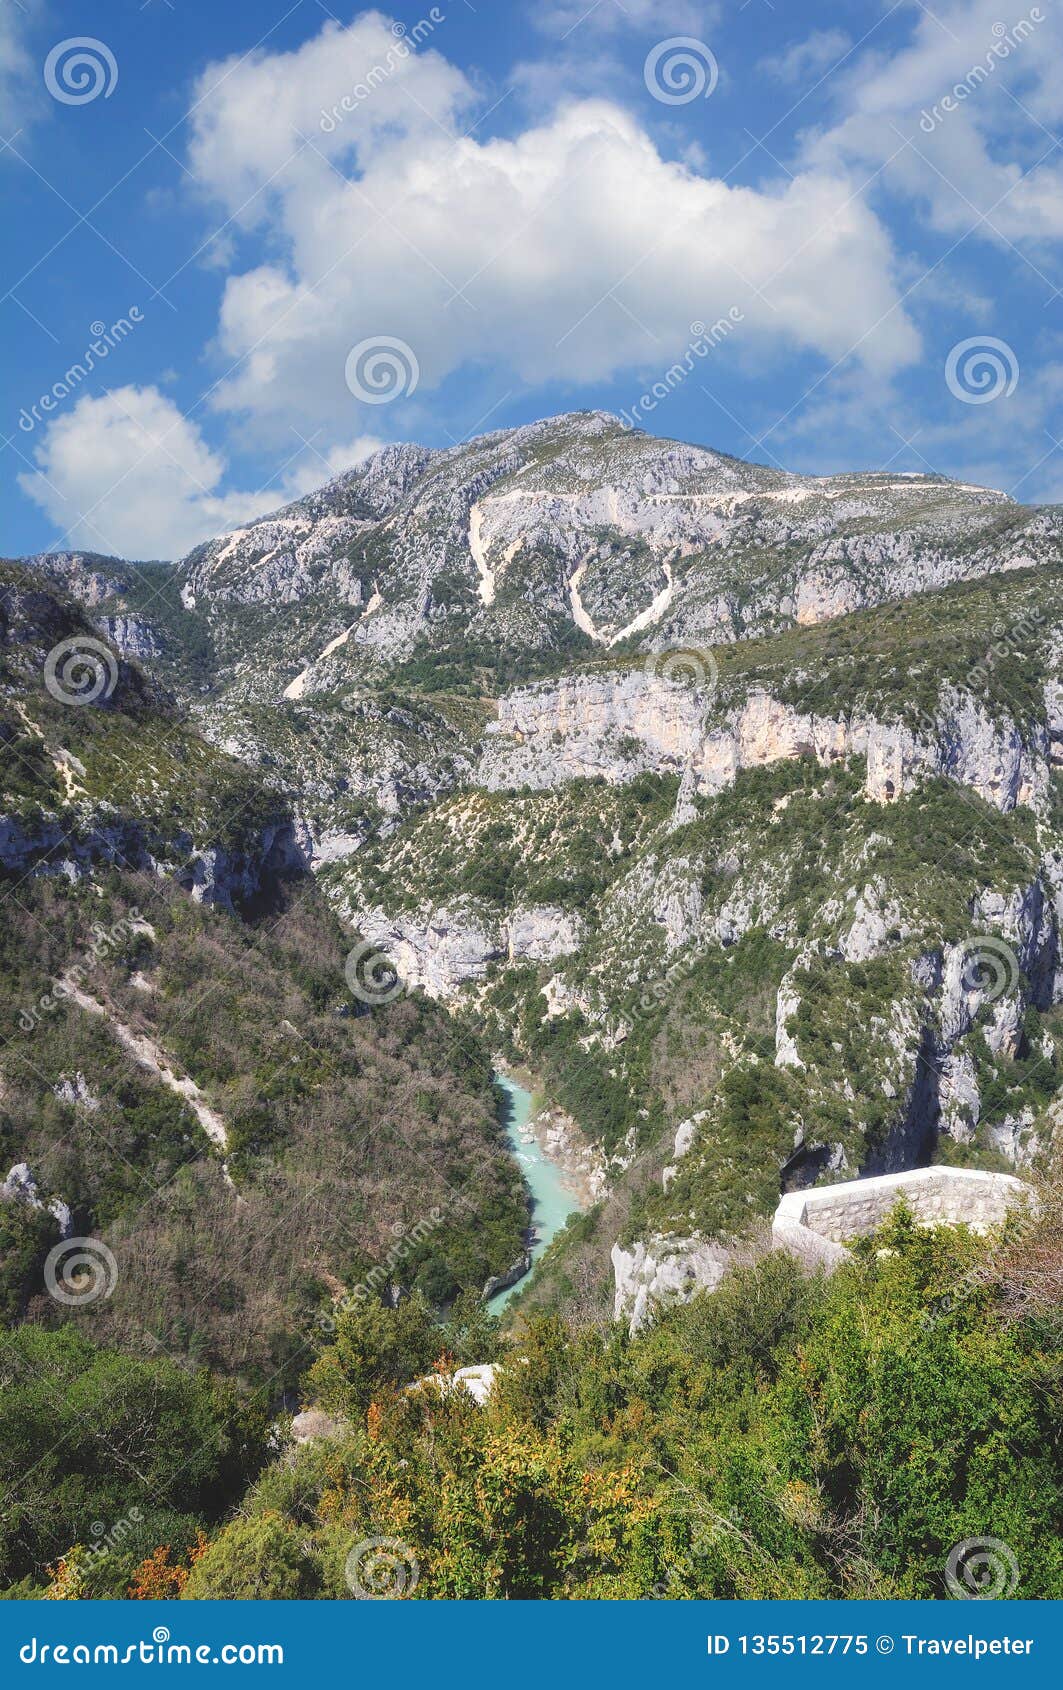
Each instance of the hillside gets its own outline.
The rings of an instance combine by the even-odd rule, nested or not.
[[[208,736],[248,760],[262,760],[287,782],[317,851],[343,851],[387,818],[465,782],[484,722],[486,704],[515,684],[612,653],[706,651],[799,627],[813,627],[862,609],[1049,562],[1058,555],[1062,519],[1055,508],[1027,509],[998,493],[926,475],[870,474],[804,478],[623,428],[617,419],[598,412],[567,415],[440,450],[392,446],[276,514],[201,546],[167,572],[72,554],[50,560],[111,636],[117,630],[193,704]]]
[[[123,631],[176,694],[182,728],[287,809],[272,850],[308,866],[340,919],[393,962],[403,987],[446,1005],[455,1028],[536,1074],[572,1142],[609,1173],[608,1202],[553,1251],[533,1295],[585,1296],[600,1314],[616,1294],[610,1252],[641,1242],[652,1259],[683,1256],[692,1239],[751,1236],[784,1185],[947,1157],[1028,1168],[1051,1151],[1056,1115],[1055,1025],[1063,887],[1057,817],[1063,593],[1059,513],[929,475],[800,477],[625,429],[604,413],[576,413],[440,451],[392,446],[276,515],[202,546],[171,569],[79,556],[45,560],[101,631]]]
[[[853,1477],[841,1429],[851,1411],[899,1424],[892,1397],[837,1394],[828,1355],[860,1299],[870,1298],[880,1346],[932,1396],[975,1368],[1011,1379],[1024,1432],[1020,1497],[1043,1483],[1039,1383],[1055,1367],[1056,1329],[1011,1324],[994,1249],[987,1296],[918,1350],[904,1326],[980,1249],[964,1233],[924,1236],[890,1222],[895,1271],[869,1247],[827,1287],[766,1255],[768,1223],[782,1192],[942,1162],[1051,1179],[1063,1144],[1063,513],[929,475],[798,476],[631,431],[598,412],[562,416],[441,450],[392,445],[300,501],[168,564],[54,553],[0,564],[0,1140],[0,1287],[14,1379],[43,1365],[61,1414],[76,1374],[171,1362],[174,1401],[197,1366],[211,1371],[191,1411],[233,1452],[214,1509],[180,1485],[161,1491],[183,1560],[163,1594],[240,1594],[244,1558],[276,1595],[342,1595],[342,1543],[355,1527],[410,1534],[433,1594],[645,1596],[678,1564],[683,1594],[936,1594],[934,1560],[965,1508],[925,1494],[928,1548],[883,1554],[866,1508],[883,1483],[870,1442]],[[590,1203],[555,1240],[499,1320],[486,1310],[485,1288],[526,1268],[528,1197],[503,1129],[497,1065],[523,1075]],[[469,1473],[515,1465],[552,1522],[539,1560],[509,1518],[471,1548],[487,1500]],[[509,1373],[489,1414],[454,1396],[437,1424],[403,1389],[429,1370],[500,1360]],[[40,1582],[65,1528],[25,1519],[8,1541],[8,1577]],[[48,1283],[48,1262],[66,1239],[87,1243],[100,1292],[73,1309]],[[744,1525],[700,1563],[682,1501],[702,1461],[712,1470],[698,1506]],[[282,1454],[285,1413],[304,1404],[337,1422],[325,1441]],[[741,1346],[745,1308],[774,1311],[757,1358]],[[1053,1513],[1018,1500],[1013,1529],[1047,1540]],[[435,1517],[429,1494],[445,1481],[466,1512],[461,1528]],[[700,1407],[689,1444],[674,1419],[684,1392]],[[217,1532],[236,1495],[248,1497],[239,1523]],[[733,1396],[711,1407],[717,1364]],[[998,1500],[1016,1476],[986,1480]]]
[[[294,1381],[311,1322],[333,1293],[397,1250],[408,1278],[439,1300],[479,1289],[518,1256],[525,1213],[519,1179],[503,1149],[486,1053],[431,1004],[403,1001],[386,1017],[353,994],[344,969],[351,945],[306,874],[286,800],[255,773],[205,742],[168,696],[94,634],[78,609],[30,573],[8,568],[0,592],[2,862],[0,1116],[4,1163],[2,1295],[6,1316],[55,1322],[69,1313],[44,1293],[43,1259],[64,1234],[99,1239],[118,1265],[114,1291],[73,1317],[137,1354],[183,1354],[249,1380]],[[405,1239],[426,1214],[440,1219]]]

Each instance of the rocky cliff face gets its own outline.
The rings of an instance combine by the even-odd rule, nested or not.
[[[1049,740],[1044,727],[1031,728],[1025,738],[1015,722],[993,722],[977,700],[950,687],[943,691],[937,711],[915,731],[904,722],[855,713],[835,716],[807,714],[756,688],[744,701],[720,712],[704,687],[688,686],[639,669],[578,676],[519,689],[499,700],[497,721],[490,724],[476,777],[488,790],[549,787],[581,777],[623,782],[644,771],[686,773],[693,793],[713,794],[732,784],[740,771],[807,755],[825,766],[858,756],[867,759],[867,796],[887,802],[914,790],[921,781],[938,774],[959,781],[1001,810],[1045,802],[1048,784]]]
[[[393,446],[292,506],[197,549],[169,578],[166,617],[155,624],[130,565],[76,555],[46,563],[52,590],[11,585],[0,614],[34,631],[27,646],[4,642],[24,681],[57,634],[54,589],[60,579],[115,649],[121,684],[106,712],[129,734],[106,748],[114,770],[153,707],[149,676],[196,654],[198,684],[176,688],[221,756],[197,782],[195,826],[169,796],[197,738],[104,813],[97,761],[47,701],[9,722],[10,740],[34,771],[33,803],[20,783],[0,840],[0,861],[81,875],[102,860],[165,861],[203,901],[252,902],[269,876],[311,862],[336,910],[396,967],[398,988],[437,999],[544,1080],[557,1122],[574,1121],[594,1148],[594,1196],[602,1205],[589,1277],[616,1274],[617,1313],[640,1324],[660,1301],[709,1285],[786,1190],[948,1158],[1032,1166],[1051,1147],[1063,1096],[1063,850],[1058,823],[1063,765],[1063,518],[931,476],[800,477],[629,431],[601,412],[501,431],[445,451]],[[278,804],[237,840],[212,835],[202,795],[232,777],[233,762],[271,781]],[[167,808],[185,815],[178,863],[157,820]]]
[[[469,899],[450,906],[416,914],[388,916],[383,910],[359,909],[355,918],[359,930],[391,960],[406,986],[423,989],[430,998],[448,999],[469,985],[484,982],[490,963],[546,963],[578,950],[584,926],[579,917],[551,907],[517,908],[503,921],[493,917]]]
[[[242,849],[196,842],[190,835],[179,830],[167,837],[133,820],[117,820],[109,824],[87,818],[71,829],[69,823],[45,820],[35,822],[0,816],[0,869],[18,877],[33,874],[62,875],[73,881],[86,878],[108,866],[134,871],[148,871],[174,878],[197,902],[234,912],[238,907],[247,906],[275,890],[279,881],[295,878],[309,866],[293,822],[286,821],[268,824],[249,834]]]
[[[643,1328],[659,1308],[673,1302],[687,1301],[699,1290],[710,1291],[718,1287],[732,1259],[725,1249],[697,1238],[680,1238],[654,1235],[626,1250],[616,1243],[611,1252],[615,1286],[614,1319],[627,1321],[631,1336]]]
[[[21,571],[0,582],[0,753],[0,872],[20,877],[35,874],[85,879],[107,867],[172,875],[199,901],[229,909],[251,902],[306,867],[306,853],[282,798],[266,793],[241,765],[209,749],[174,708],[167,692],[99,636],[104,618],[94,622],[35,574]],[[94,581],[101,572],[76,559],[79,582]],[[140,625],[138,619],[123,617],[115,632],[133,637]]]
[[[595,411],[558,417],[435,452],[412,446],[390,446],[315,493],[261,520],[201,546],[177,567],[182,602],[213,633],[226,682],[243,696],[278,697],[293,685],[303,697],[364,678],[421,652],[502,646],[511,653],[607,648],[632,640],[652,651],[732,641],[788,625],[809,626],[875,604],[1042,562],[1059,545],[1058,513],[1024,511],[1000,494],[927,476],[863,475],[805,478],[750,464],[707,449],[630,432],[615,418]],[[236,670],[253,652],[257,674]],[[314,614],[270,616],[302,607]]]

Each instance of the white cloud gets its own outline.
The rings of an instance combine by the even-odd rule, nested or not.
[[[374,335],[403,338],[419,359],[422,398],[463,365],[492,368],[501,383],[594,382],[623,370],[667,367],[689,341],[693,320],[712,321],[735,305],[746,315],[742,333],[770,356],[800,350],[839,360],[856,345],[858,358],[879,372],[893,370],[918,355],[918,336],[898,300],[890,238],[840,170],[812,169],[769,189],[738,188],[662,157],[651,137],[621,108],[605,100],[565,104],[551,119],[507,139],[450,138],[471,100],[468,84],[429,46],[409,55],[352,108],[321,128],[320,112],[335,113],[345,91],[366,83],[395,41],[385,19],[373,14],[342,31],[331,24],[297,52],[209,68],[201,86],[191,156],[200,181],[229,212],[263,226],[274,258],[228,278],[217,342],[231,368],[212,401],[276,437],[291,423],[336,432],[379,420],[356,407],[343,378],[350,346]]]
[[[61,531],[60,545],[140,559],[179,557],[201,541],[253,519],[314,488],[375,450],[381,442],[366,436],[333,448],[326,456],[304,450],[286,469],[279,485],[256,492],[219,492],[228,467],[224,456],[209,447],[196,424],[155,387],[124,386],[97,397],[84,395],[68,413],[52,421],[35,452],[37,470],[18,477],[23,490],[45,511]]]
[[[534,10],[535,21],[540,29],[551,34],[576,33],[583,30],[596,33],[657,32],[669,36],[705,30],[720,20],[720,6],[713,0],[541,0]]]
[[[316,182],[334,161],[355,153],[364,161],[401,139],[411,153],[420,136],[435,133],[451,139],[464,113],[471,110],[475,93],[463,73],[445,60],[432,42],[445,39],[445,17],[417,42],[399,33],[380,12],[365,12],[346,28],[331,21],[299,48],[287,53],[254,52],[209,65],[196,84],[190,161],[198,178],[246,227],[269,217],[270,189],[297,200],[303,182]]]
[[[844,31],[834,28],[818,30],[781,51],[764,58],[759,68],[784,84],[793,85],[815,82],[843,60],[852,47],[851,39]]]
[[[920,5],[908,45],[895,53],[865,52],[829,83],[836,100],[837,121],[805,141],[802,168],[859,169],[870,175],[885,164],[884,180],[891,188],[923,204],[935,229],[953,236],[972,232],[981,239],[1057,239],[1063,236],[1063,164],[1046,129],[1063,117],[1063,95],[1058,70],[1063,44],[1063,10],[1050,0],[1001,16],[999,0],[943,0],[931,12]]]
[[[39,85],[39,72],[35,74],[35,68],[26,41],[28,15],[9,0],[0,7],[0,107],[4,114],[4,134],[8,135],[21,123],[26,123],[43,108],[44,101]]]

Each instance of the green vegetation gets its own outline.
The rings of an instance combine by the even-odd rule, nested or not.
[[[55,1333],[27,1326],[0,1334],[0,1472],[5,1504],[0,1520],[0,1577],[6,1585],[39,1580],[77,1543],[87,1552],[85,1595],[123,1595],[137,1564],[160,1542],[194,1543],[198,1527],[224,1517],[264,1460],[266,1424],[261,1405],[202,1374],[189,1373],[163,1355],[144,1361],[99,1348],[70,1328]]]
[[[1051,1290],[1060,1250],[1058,1215],[999,1240],[977,1240],[961,1229],[920,1229],[901,1209],[831,1280],[807,1279],[789,1258],[777,1255],[731,1273],[719,1290],[671,1312],[633,1341],[617,1329],[572,1331],[554,1316],[536,1317],[513,1336],[486,1407],[431,1382],[405,1390],[431,1348],[421,1315],[384,1310],[347,1317],[311,1371],[345,1419],[326,1437],[284,1454],[256,1478],[229,1525],[206,1523],[210,1539],[183,1586],[185,1598],[346,1598],[366,1540],[387,1539],[395,1560],[391,1590],[408,1598],[933,1598],[943,1596],[949,1551],[964,1539],[991,1536],[1009,1545],[1018,1563],[1017,1598],[1063,1596],[1059,1429],[1063,1326]],[[129,1481],[107,1504],[119,1513],[136,1491]],[[114,1407],[108,1403],[98,1422],[105,1443]],[[446,1356],[451,1334],[436,1329],[437,1354]]]
[[[1021,1596],[1063,1596],[1059,1193],[1048,1192],[1037,1223],[995,1239],[917,1228],[902,1210],[828,1282],[762,1249],[781,1187],[931,1156],[979,1168],[1051,1163],[1061,1075],[1058,896],[1063,777],[1045,777],[1063,570],[1019,512],[961,499],[942,483],[905,517],[898,578],[950,550],[957,569],[1001,557],[1021,528],[1028,567],[813,625],[792,625],[792,599],[825,532],[822,500],[800,539],[766,545],[782,507],[749,508],[730,545],[672,559],[675,629],[695,583],[707,628],[758,637],[720,646],[710,733],[759,689],[801,712],[906,724],[920,738],[961,693],[1001,731],[1022,733],[1035,799],[1004,814],[957,780],[925,779],[889,804],[870,801],[862,758],[782,755],[702,797],[682,741],[647,774],[643,742],[622,722],[602,732],[604,777],[517,791],[481,790],[475,772],[502,689],[559,673],[604,674],[647,662],[635,640],[602,656],[568,615],[571,555],[531,529],[507,555],[490,615],[476,593],[461,520],[446,529],[421,580],[414,532],[346,534],[342,560],[310,556],[279,616],[268,571],[242,592],[267,549],[218,562],[207,607],[185,609],[177,571],[116,567],[102,610],[145,613],[162,637],[158,682],[115,655],[107,696],[82,709],[58,701],[42,677],[57,642],[99,638],[88,613],[18,566],[0,564],[0,788],[4,860],[0,960],[0,1174],[26,1164],[0,1204],[0,1578],[12,1598],[348,1598],[358,1546],[382,1537],[404,1545],[403,1594],[421,1599],[940,1596],[949,1549],[965,1537],[996,1536],[1017,1553]],[[605,1197],[558,1236],[501,1320],[487,1315],[482,1290],[526,1245],[526,1192],[500,1126],[495,1053],[528,1070],[609,1162]],[[657,1317],[633,1339],[613,1318],[609,1248],[659,1234],[741,1243],[722,1287]],[[373,1004],[346,979],[360,914],[380,910],[411,937],[442,907],[458,944],[447,1004],[405,990]],[[579,592],[598,627],[620,627],[661,587],[660,557],[643,538],[589,526]],[[822,592],[875,597],[890,493],[863,479]],[[107,1248],[118,1270],[105,1294],[73,1307],[46,1293],[66,1204],[73,1236]],[[977,1005],[966,984],[944,1004],[942,955],[987,931],[1015,952],[1004,999]],[[586,489],[568,425],[520,460],[555,493]],[[314,877],[301,871],[297,823],[359,846]],[[337,645],[302,698],[281,695],[327,643],[384,607],[378,624]],[[498,1364],[486,1407],[450,1383],[458,1365]],[[518,910],[561,910],[526,949],[505,944]],[[598,479],[629,452],[630,436],[608,428],[591,448]],[[320,1436],[288,1440],[295,1406],[316,1410]],[[566,738],[563,712],[533,743],[547,759]],[[343,513],[373,519],[353,479]]]
[[[407,997],[360,1014],[343,975],[349,942],[312,887],[299,886],[269,918],[253,925],[193,903],[172,884],[114,872],[97,886],[39,879],[22,888],[0,931],[0,1021],[8,1030],[0,1111],[0,1156],[30,1165],[43,1201],[59,1196],[72,1207],[77,1232],[101,1232],[122,1269],[114,1296],[76,1314],[84,1330],[140,1350],[148,1332],[168,1350],[250,1379],[288,1377],[305,1343],[305,1332],[336,1280],[353,1285],[380,1262],[441,1304],[507,1267],[519,1252],[526,1213],[520,1177],[503,1147],[488,1057],[472,1036],[458,1035],[442,1009]],[[114,1034],[120,1024],[149,1039],[182,1076],[190,1076],[226,1126],[228,1186],[215,1149],[186,1102],[135,1061]],[[60,1313],[40,1292],[40,1229],[14,1218],[3,1284],[7,1303],[53,1321]],[[73,965],[82,991],[109,1013],[93,1016],[52,987]]]
[[[674,807],[677,780],[648,774],[616,787],[599,780],[575,780],[554,791],[518,794],[464,793],[445,799],[413,818],[401,832],[369,843],[356,857],[326,872],[322,881],[341,900],[369,908],[380,899],[390,907],[417,909],[468,897],[485,906],[508,910],[518,905],[556,905],[586,914],[644,842],[667,821]]]

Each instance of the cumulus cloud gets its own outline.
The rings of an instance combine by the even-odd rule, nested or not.
[[[616,104],[602,100],[567,103],[546,121],[502,140],[457,133],[470,110],[471,88],[428,42],[396,59],[388,20],[374,13],[344,30],[332,24],[298,50],[209,68],[198,93],[191,161],[198,177],[228,214],[267,232],[274,257],[228,277],[220,317],[217,345],[231,367],[212,402],[275,432],[289,423],[343,429],[360,415],[343,376],[350,346],[374,336],[399,337],[416,355],[424,395],[461,367],[488,367],[519,383],[604,381],[623,369],[667,367],[689,341],[692,325],[740,308],[749,342],[765,353],[814,351],[834,361],[850,352],[881,373],[917,357],[918,335],[898,300],[890,238],[839,170],[813,168],[767,189],[739,188],[664,157],[646,130]]]
[[[1045,132],[1063,116],[1063,95],[1058,70],[1063,44],[1063,11],[1050,0],[1001,16],[999,0],[947,0],[930,11],[911,2],[915,20],[909,42],[896,53],[864,52],[830,81],[837,119],[806,140],[800,164],[806,169],[882,171],[888,187],[919,202],[936,230],[955,236],[970,231],[981,239],[1039,240],[1063,237],[1063,169],[1054,135]]]
[[[37,468],[18,477],[23,490],[45,511],[61,532],[60,545],[134,558],[178,558],[201,541],[267,513],[369,455],[381,442],[366,436],[333,448],[326,456],[301,450],[278,486],[253,492],[220,492],[228,467],[225,457],[208,445],[197,425],[155,387],[122,386],[99,397],[84,395],[68,413],[51,422],[35,452]]]

